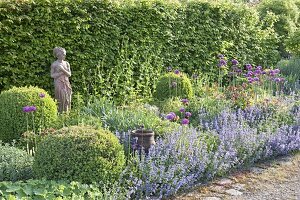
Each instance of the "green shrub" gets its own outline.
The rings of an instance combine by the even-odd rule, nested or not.
[[[277,63],[277,68],[279,68],[281,72],[285,77],[288,82],[286,83],[286,87],[288,87],[292,89],[296,89],[296,87],[300,87],[296,84],[300,82],[300,59],[298,58],[293,58],[289,60],[281,60],[281,61]]]
[[[45,90],[35,87],[13,87],[11,90],[3,91],[0,95],[0,119],[1,123],[0,130],[0,140],[6,142],[10,142],[14,139],[19,139],[22,133],[27,130],[37,130],[48,126],[57,119],[57,109],[56,105],[54,101]],[[36,106],[36,112],[27,113],[23,112],[23,106]],[[44,93],[45,97],[41,98],[40,95]]]
[[[276,22],[274,23],[274,27],[275,31],[279,36],[280,37],[279,46],[282,56],[286,56],[286,50],[284,44],[284,39],[295,32],[299,25],[298,20],[299,22],[299,9],[295,3],[295,0],[264,0],[259,4],[258,9],[260,13],[261,17],[261,18],[265,18],[268,14],[268,12],[274,13],[277,18]]]
[[[277,42],[275,35],[272,31],[262,29],[255,9],[240,5],[213,3],[198,1],[179,1],[181,2],[158,0],[124,1],[101,1],[97,0],[83,1],[58,0],[40,1],[30,1],[9,0],[0,2],[0,75],[0,92],[13,86],[35,85],[45,88],[48,92],[53,91],[53,81],[49,75],[49,67],[54,59],[52,52],[53,47],[58,46],[66,47],[67,53],[67,59],[71,65],[73,90],[82,94],[86,97],[90,94],[114,98],[116,102],[129,101],[135,96],[148,97],[152,95],[157,79],[161,74],[164,66],[177,66],[187,73],[192,74],[195,69],[216,77],[215,56],[219,53],[223,53],[230,57],[235,56],[241,62],[265,65],[275,64],[278,60],[276,48]]]
[[[132,105],[124,107],[117,107],[112,103],[105,99],[96,99],[95,101],[83,109],[83,113],[85,112],[86,115],[93,116],[98,119],[102,121],[103,125],[113,132],[117,131],[121,132],[125,132],[136,129],[143,125],[145,129],[150,129],[154,131],[156,136],[162,136],[178,127],[172,123],[163,120],[158,116],[159,114],[158,108],[151,106],[147,104],[143,105],[142,104]]]
[[[167,99],[163,101],[158,101],[152,102],[159,107],[161,113],[168,114],[170,112],[179,112],[179,109],[183,107],[183,105],[181,101],[181,99],[177,98],[171,98]]]
[[[299,29],[292,34],[285,40],[285,44],[288,51],[294,56],[299,57],[300,55],[300,29]]]
[[[159,78],[156,86],[156,90],[154,94],[154,98],[161,101],[166,100],[173,97],[185,98],[189,99],[193,97],[193,91],[191,82],[189,78],[185,75],[181,73],[179,74],[171,73],[171,72],[164,75]]]
[[[32,178],[33,178],[32,166],[33,164],[33,157],[28,154],[24,151],[17,148],[13,146],[9,146],[8,144],[4,144],[0,143],[0,181],[9,181],[26,180]],[[0,190],[1,192],[1,187]]]
[[[116,137],[111,132],[103,130],[98,130],[88,127],[71,126],[73,127],[64,128],[57,131],[53,134],[46,135],[38,145],[36,150],[35,159],[33,167],[34,171],[39,178],[45,177],[44,178],[52,180],[62,180],[79,181],[84,183],[99,182],[108,183],[113,182],[117,179],[121,172],[125,163],[125,158],[123,148]]]

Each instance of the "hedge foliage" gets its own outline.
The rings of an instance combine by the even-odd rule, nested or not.
[[[276,63],[279,54],[276,49],[277,37],[271,29],[262,30],[261,23],[255,10],[241,5],[212,3],[197,1],[191,1],[179,3],[172,1],[155,0],[125,1],[92,0],[88,1],[50,0],[29,1],[10,0],[0,3],[0,75],[0,91],[14,86],[37,85],[49,91],[53,91],[52,81],[50,77],[50,65],[54,60],[52,49],[56,46],[66,47],[67,53],[67,59],[71,65],[72,75],[71,80],[74,91],[84,94],[94,94],[109,97],[113,97],[120,102],[129,100],[136,97],[147,97],[152,95],[157,79],[166,66],[176,66],[188,74],[198,71],[215,76],[216,68],[215,56],[219,53],[225,54],[229,57],[235,57],[242,62],[264,65],[270,65]]]
[[[42,129],[50,126],[57,118],[57,108],[56,104],[49,94],[44,90],[40,88],[29,86],[31,87],[14,87],[6,91],[3,91],[0,95],[0,139],[4,142],[10,142],[15,139],[19,139],[24,132],[28,130],[30,131],[34,131],[37,133],[40,128]],[[26,106],[36,106],[36,111],[25,113],[22,108]],[[40,97],[43,93],[44,97]]]
[[[45,178],[51,180],[59,180],[78,181],[84,183],[100,182],[105,183],[111,183],[115,181],[120,174],[125,163],[125,157],[123,148],[116,136],[110,132],[101,129],[97,130],[89,127],[72,126],[61,129],[52,134],[47,135],[38,143],[33,168],[35,173],[38,178]]]

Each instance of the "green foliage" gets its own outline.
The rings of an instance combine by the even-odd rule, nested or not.
[[[9,146],[8,144],[2,144],[0,141],[0,181],[9,181],[26,180],[32,178],[33,178],[32,166],[33,164],[33,157],[29,155],[24,151],[17,148],[13,146]],[[0,186],[0,191],[1,191],[1,187]]]
[[[285,44],[287,49],[290,53],[292,53],[293,56],[295,56],[299,57],[300,55],[300,29],[296,29],[298,30],[296,31],[292,34],[285,40]]]
[[[155,104],[159,107],[160,111],[161,112],[166,114],[170,112],[177,112],[178,115],[179,109],[183,107],[183,105],[181,101],[181,99],[177,98],[169,98],[163,101],[157,101],[153,103]]]
[[[125,158],[123,148],[116,137],[111,132],[103,130],[98,130],[87,127],[71,126],[73,127],[64,128],[57,131],[53,134],[46,135],[38,145],[35,156],[35,161],[33,167],[34,171],[38,177],[44,177],[53,180],[70,180],[79,181],[84,183],[99,182],[108,183],[113,182],[117,179],[121,172],[125,163]]]
[[[156,90],[154,94],[154,98],[161,101],[174,97],[184,98],[188,98],[189,99],[193,97],[193,91],[191,82],[187,76],[181,73],[177,75],[177,74],[171,72],[164,75],[159,78],[156,86]]]
[[[93,116],[97,118],[102,121],[103,125],[113,132],[117,131],[121,132],[124,131],[128,131],[140,128],[140,126],[144,126],[145,129],[150,129],[154,131],[156,136],[163,136],[163,134],[167,133],[179,126],[164,120],[163,120],[158,116],[159,112],[157,107],[148,104],[142,105],[131,105],[124,107],[117,107],[106,99],[96,99],[95,101],[83,109],[83,113]]]
[[[99,185],[94,183],[89,185],[76,182],[60,182],[41,180],[29,180],[25,182],[0,182],[0,196],[5,199],[14,200],[20,199],[24,200],[39,199],[56,199],[54,200],[69,199],[83,200],[90,199],[97,199],[106,200],[117,199],[119,200],[126,199],[126,191],[122,188],[118,187],[114,185],[108,186]]]
[[[128,102],[133,99],[151,96],[158,78],[161,74],[164,66],[177,66],[190,75],[195,69],[216,77],[215,56],[219,53],[224,53],[230,57],[235,56],[241,62],[246,61],[253,64],[270,65],[277,62],[276,37],[271,30],[262,30],[255,10],[242,5],[237,5],[226,3],[212,3],[197,1],[188,1],[180,3],[174,3],[174,1],[152,0],[132,1],[100,1],[96,0],[86,1],[53,0],[47,1],[25,1],[11,0],[0,3],[0,75],[0,92],[13,86],[36,85],[42,87],[49,91],[53,91],[53,84],[49,75],[50,65],[54,60],[52,49],[56,46],[66,47],[67,53],[67,59],[71,65],[72,75],[71,79],[73,90],[82,94],[87,98],[89,94],[103,96],[114,99],[118,103]]]
[[[284,76],[288,77],[293,78],[294,82],[300,80],[300,59],[298,58],[292,58],[289,60],[282,60],[279,62],[278,62],[276,66],[280,69],[280,71]]]
[[[57,108],[55,102],[45,90],[35,87],[13,87],[11,90],[3,91],[0,95],[0,119],[1,123],[0,130],[0,140],[6,142],[10,142],[14,139],[19,139],[22,133],[28,130],[35,130],[36,132],[41,128],[48,127],[51,123],[55,121],[57,117]],[[34,106],[38,109],[34,112],[28,113],[24,113],[22,109],[26,106]],[[44,99],[39,96],[40,94],[45,94]]]
[[[276,33],[279,35],[280,39],[280,50],[283,56],[286,56],[286,50],[284,45],[283,44],[284,39],[291,34],[293,34],[299,26],[298,22],[299,20],[299,9],[296,4],[296,0],[264,0],[259,4],[258,8],[261,18],[264,18],[270,14],[268,13],[274,13],[277,18],[276,22],[274,24],[274,28]]]

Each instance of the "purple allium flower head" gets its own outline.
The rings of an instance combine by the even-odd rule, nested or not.
[[[174,73],[178,75],[180,72],[177,68],[174,72]]]
[[[256,69],[261,70],[262,70],[262,66],[257,66]]]
[[[172,67],[170,65],[168,68],[167,66],[167,71],[170,72],[172,71]]]
[[[280,78],[278,77],[273,80],[277,83],[280,82]]]
[[[184,125],[188,125],[189,124],[189,120],[185,118],[183,120],[182,118],[181,124]]]
[[[252,71],[248,71],[246,76],[249,77],[253,76],[253,72]]]
[[[182,113],[185,112],[185,108],[181,108],[178,110]]]
[[[284,82],[285,80],[285,78],[280,78],[280,82]]]
[[[253,80],[257,82],[259,81],[259,78],[258,77],[254,77]]]
[[[171,113],[167,114],[166,119],[170,120],[171,121],[175,119],[176,115],[174,112],[169,112]]]
[[[220,59],[219,62],[218,66],[221,67],[222,66],[226,66],[227,64],[226,60],[222,59]]]
[[[185,117],[189,118],[190,117],[193,115],[189,112],[185,112]]]
[[[188,99],[182,99],[181,102],[186,105],[190,102],[189,101]]]
[[[254,81],[253,78],[249,77],[248,78],[248,82],[251,83]]]
[[[236,69],[237,74],[238,73],[241,73],[243,71],[240,69]]]
[[[254,72],[255,75],[259,75],[263,73],[262,72],[260,69],[256,69]]]
[[[230,62],[232,62],[232,65],[238,65],[239,62],[235,59],[234,59]]]
[[[37,108],[34,106],[27,106],[23,107],[23,112],[26,112],[27,113],[36,111]]]
[[[27,106],[23,107],[23,112],[27,113],[30,112],[30,106]]]
[[[222,54],[218,54],[218,58],[223,59],[224,57],[224,55]]]
[[[246,64],[246,69],[248,70],[252,70],[252,65],[250,64]]]
[[[45,94],[44,93],[40,93],[39,96],[40,98],[44,98],[45,96]]]
[[[263,71],[260,73],[265,74],[266,74],[266,71]]]
[[[276,74],[280,73],[280,69],[277,69],[273,70],[275,74]]]
[[[171,87],[175,88],[176,86],[177,88],[177,82],[173,81],[171,84]]]

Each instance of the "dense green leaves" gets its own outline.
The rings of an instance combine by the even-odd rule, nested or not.
[[[25,131],[33,131],[37,133],[39,130],[50,126],[57,118],[57,107],[55,102],[45,90],[35,87],[14,87],[10,90],[4,91],[0,94],[0,123],[1,121],[0,130],[0,140],[6,142],[10,142],[15,139],[19,139]],[[24,112],[23,108],[27,106],[34,106],[37,110],[33,112]],[[40,97],[41,94],[45,95],[44,97]]]
[[[52,180],[60,180],[79,181],[85,183],[99,182],[106,183],[111,183],[118,179],[125,163],[125,158],[123,148],[116,136],[110,132],[101,129],[99,130],[87,127],[72,126],[61,129],[52,134],[47,135],[38,143],[33,168],[37,177]]]
[[[0,48],[0,91],[14,86],[37,85],[49,91],[53,90],[52,80],[49,75],[50,65],[53,60],[52,49],[56,46],[66,47],[67,53],[67,59],[71,65],[72,74],[71,81],[75,92],[79,92],[85,95],[92,94],[113,98],[118,104],[139,97],[147,97],[152,96],[157,79],[166,66],[177,66],[188,74],[199,71],[215,76],[216,69],[215,56],[219,53],[223,53],[230,57],[235,57],[243,62],[265,65],[273,64],[277,61],[276,36],[271,30],[262,30],[257,14],[252,8],[228,4],[214,4],[195,1],[180,4],[165,2],[161,0],[141,1],[114,2],[93,0],[89,1],[71,1],[66,0],[16,1],[0,2]]]

